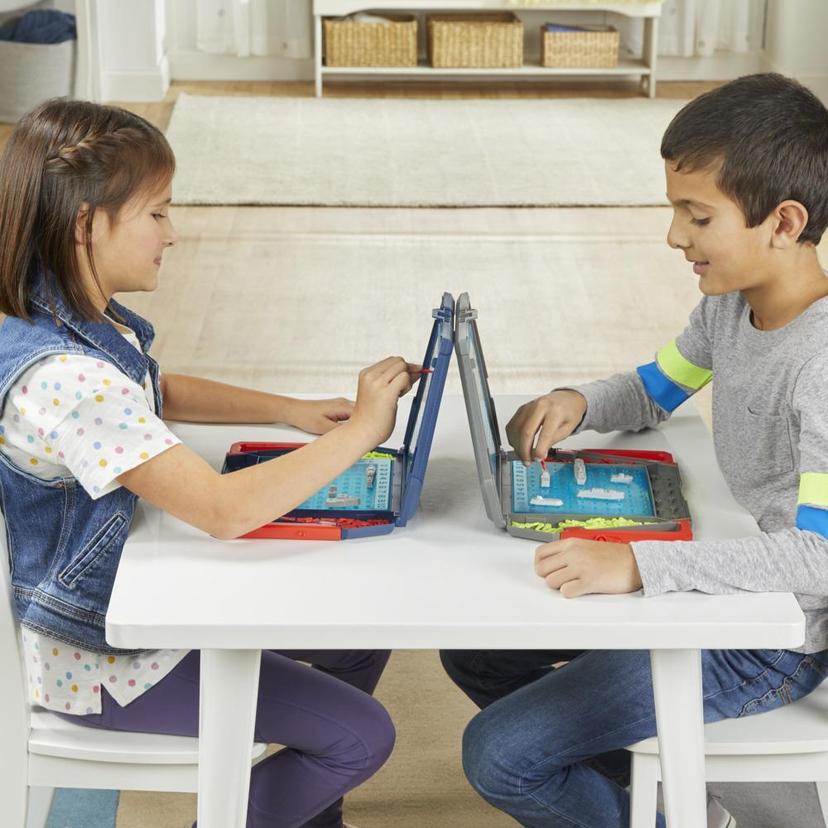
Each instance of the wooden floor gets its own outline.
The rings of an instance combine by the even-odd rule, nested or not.
[[[328,83],[324,89],[327,97],[413,98],[440,99],[463,98],[566,98],[576,97],[633,98],[641,96],[637,83],[613,82],[609,83],[551,82],[468,83],[423,81]],[[173,81],[163,101],[155,102],[113,102],[141,115],[162,129],[166,129],[175,101],[181,92],[197,95],[214,96],[286,96],[313,97],[313,86],[312,82],[260,81],[243,82],[191,81]],[[689,82],[662,82],[657,84],[657,97],[669,99],[689,99],[718,86],[720,82]],[[0,149],[4,144],[14,125],[0,124]]]

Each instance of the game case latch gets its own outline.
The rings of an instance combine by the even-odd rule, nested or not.
[[[478,319],[478,311],[470,307],[462,308],[457,309],[456,313],[458,321],[464,322]]]

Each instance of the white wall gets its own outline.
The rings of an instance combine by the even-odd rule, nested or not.
[[[149,101],[162,99],[169,85],[169,70],[165,41],[165,0],[91,0],[99,23],[100,95],[103,100],[118,100]]]
[[[821,97],[828,105],[828,0],[769,0],[768,4],[763,69],[795,77]]]

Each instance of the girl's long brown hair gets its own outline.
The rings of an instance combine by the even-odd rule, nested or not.
[[[66,303],[83,318],[95,319],[100,317],[83,283],[78,256],[77,231],[80,227],[86,254],[97,283],[91,243],[93,219],[97,210],[103,210],[114,223],[120,210],[131,198],[160,187],[173,177],[175,158],[163,134],[143,118],[120,108],[79,101],[50,99],[20,119],[10,136],[0,162],[0,311],[8,315],[29,319],[29,293],[33,279],[40,270],[52,273]]]

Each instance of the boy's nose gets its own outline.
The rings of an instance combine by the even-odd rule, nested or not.
[[[676,221],[673,220],[669,228],[667,236],[667,242],[670,247],[674,249],[687,249],[689,246],[689,242],[679,230],[676,225]]]

